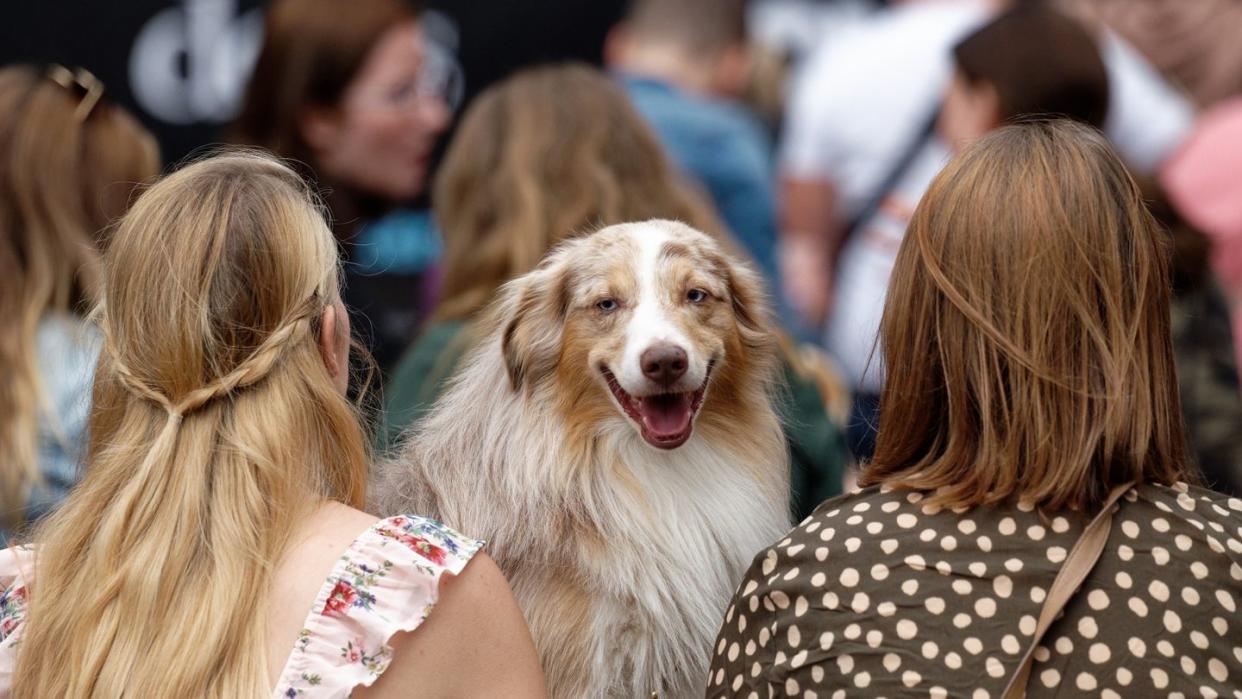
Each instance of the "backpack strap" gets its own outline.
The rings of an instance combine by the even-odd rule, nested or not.
[[[917,157],[935,134],[941,111],[941,104],[937,103],[932,111],[924,117],[924,121],[910,140],[905,143],[897,158],[893,161],[881,180],[873,187],[869,195],[855,217],[849,221],[845,228],[846,234],[841,237],[841,244],[860,233],[862,228],[877,213],[884,201],[900,182],[902,178],[912,165]]]
[[[1025,699],[1027,683],[1032,669],[1034,651],[1057,616],[1074,596],[1101,556],[1109,536],[1115,507],[1119,499],[1134,486],[1134,481],[1113,488],[1100,512],[1087,526],[1074,545],[1060,569],[1048,593],[1039,617],[1035,633],[1020,663],[1011,676],[1002,697],[1006,699]]]

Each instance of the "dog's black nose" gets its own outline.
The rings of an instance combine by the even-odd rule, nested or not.
[[[686,373],[688,364],[686,352],[682,348],[669,344],[659,344],[646,349],[640,356],[641,367],[644,375],[653,381],[665,386],[669,386],[676,382]]]

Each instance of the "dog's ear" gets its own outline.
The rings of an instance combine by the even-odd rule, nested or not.
[[[774,324],[763,283],[759,275],[744,264],[730,260],[725,262],[724,267],[734,312],[744,344],[749,348],[754,349],[770,345],[774,337],[773,332]]]
[[[512,387],[515,391],[536,383],[550,374],[557,366],[564,326],[569,306],[570,279],[566,267],[554,260],[547,260],[535,270],[505,285],[502,289],[498,310],[498,324],[503,358]]]

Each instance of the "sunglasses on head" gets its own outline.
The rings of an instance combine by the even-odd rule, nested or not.
[[[89,71],[83,68],[71,69],[59,64],[53,64],[48,68],[46,75],[50,80],[79,97],[79,102],[75,110],[75,118],[80,122],[86,120],[100,100],[104,92],[104,85]]]

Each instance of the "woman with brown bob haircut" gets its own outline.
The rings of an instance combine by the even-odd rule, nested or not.
[[[1047,697],[1087,691],[1093,696],[1228,695],[1242,678],[1242,626],[1235,611],[1242,592],[1242,502],[1187,484],[1190,480],[1169,329],[1169,249],[1125,169],[1098,131],[1066,121],[1043,121],[1004,127],[970,146],[940,173],[918,207],[897,258],[880,331],[887,374],[876,458],[862,474],[863,491],[826,502],[775,546],[760,553],[724,619],[707,695],[741,696],[774,688],[829,696],[834,688],[864,689],[867,696]]]

